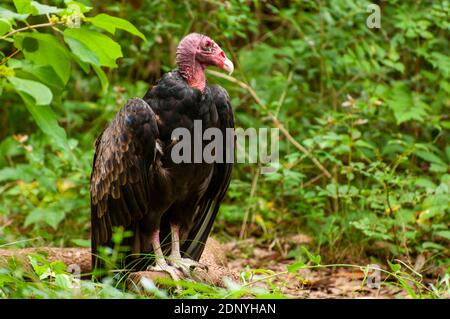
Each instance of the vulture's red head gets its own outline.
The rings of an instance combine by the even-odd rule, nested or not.
[[[223,50],[210,38],[208,36],[197,33],[191,33],[182,39],[176,51],[176,62],[182,75],[188,83],[189,85],[202,91],[204,90],[206,84],[205,79],[205,68],[209,66],[214,66],[224,70],[231,74],[234,69],[233,63],[227,58]]]

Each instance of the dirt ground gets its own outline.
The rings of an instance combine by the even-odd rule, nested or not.
[[[340,267],[316,269],[301,269],[294,273],[286,273],[274,276],[268,280],[269,284],[262,278],[271,276],[271,273],[259,273],[256,269],[269,270],[274,273],[272,274],[286,272],[288,266],[292,264],[294,260],[285,258],[275,249],[258,245],[255,248],[255,238],[250,238],[238,243],[229,243],[222,245],[225,249],[228,261],[228,266],[232,272],[242,272],[242,270],[253,270],[250,281],[258,281],[251,286],[276,287],[282,293],[288,296],[296,298],[409,298],[407,292],[402,289],[395,286],[393,282],[386,282],[379,285],[373,284],[373,289],[364,280],[364,272],[357,268]],[[300,242],[307,242],[308,238],[300,234],[300,238],[295,238]],[[249,256],[249,246],[253,253]],[[385,279],[381,275],[381,282]]]

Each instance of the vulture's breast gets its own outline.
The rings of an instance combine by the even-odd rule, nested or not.
[[[163,154],[160,159],[160,169],[162,173],[166,175],[166,179],[170,179],[174,189],[178,196],[189,196],[190,192],[198,193],[203,191],[209,182],[213,168],[213,164],[203,163],[194,163],[194,152],[203,154],[203,149],[210,141],[203,141],[203,134],[206,129],[213,127],[219,127],[217,110],[208,86],[203,94],[199,90],[189,87],[181,77],[175,75],[175,77],[172,72],[165,75],[148,93],[145,98],[156,114],[161,143]],[[191,159],[190,163],[174,163],[172,157],[172,149],[178,142],[172,139],[172,132],[178,128],[183,128],[188,130],[190,134],[190,143]],[[198,149],[198,143],[194,146],[195,134],[201,131],[201,150]]]

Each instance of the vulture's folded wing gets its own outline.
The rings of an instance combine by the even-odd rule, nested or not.
[[[211,231],[213,223],[218,212],[221,203],[225,195],[230,183],[233,165],[232,161],[228,162],[225,159],[229,157],[234,160],[234,131],[232,132],[231,141],[226,139],[227,134],[225,129],[230,128],[234,129],[234,117],[229,96],[226,90],[219,86],[212,86],[211,90],[218,113],[220,125],[220,129],[223,134],[223,154],[224,158],[223,163],[215,163],[212,177],[210,183],[206,192],[200,201],[196,209],[196,215],[193,228],[190,231],[183,245],[182,250],[186,256],[198,261],[204,248],[207,239]]]
[[[148,182],[149,169],[155,157],[155,148],[158,131],[154,112],[144,100],[137,98],[127,100],[126,105],[119,111],[111,123],[96,140],[93,167],[90,184],[91,202],[91,215],[92,227],[91,232],[93,256],[95,262],[97,247],[110,244],[113,226],[123,226],[124,228],[141,219],[148,210],[149,187]]]

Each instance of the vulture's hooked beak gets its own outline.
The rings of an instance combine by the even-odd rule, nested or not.
[[[234,66],[232,62],[232,61],[227,58],[226,57],[226,61],[225,59],[223,66],[223,69],[228,72],[229,76],[230,75],[232,74],[234,70]]]

